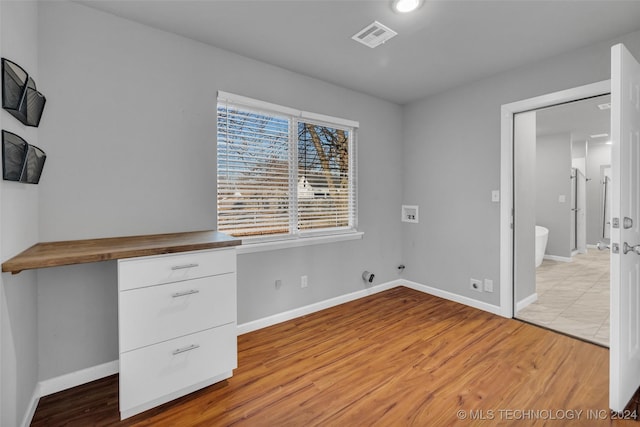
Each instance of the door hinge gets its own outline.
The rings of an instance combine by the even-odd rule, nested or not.
[[[619,228],[619,218],[612,218],[612,228],[617,228],[615,229]]]

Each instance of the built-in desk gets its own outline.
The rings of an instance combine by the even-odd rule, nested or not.
[[[2,271],[16,274],[24,270],[118,259],[119,384],[119,401],[121,418],[126,418],[229,377],[237,366],[236,255],[235,246],[241,244],[240,240],[215,231],[196,232],[38,243],[2,264]]]
[[[216,231],[199,231],[190,232],[120,237],[50,242],[38,243],[3,263],[1,272],[9,272],[16,274],[24,270],[103,261],[120,259],[200,250],[221,248],[241,245],[241,240]]]

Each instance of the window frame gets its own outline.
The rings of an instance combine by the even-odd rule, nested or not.
[[[291,108],[221,91],[217,93],[216,124],[218,119],[220,107],[233,108],[243,111],[249,111],[269,115],[289,117],[288,162],[288,166],[290,178],[288,191],[289,195],[289,222],[288,233],[271,234],[251,236],[239,236],[243,241],[244,245],[249,244],[256,247],[252,250],[245,250],[241,252],[251,252],[320,243],[357,239],[362,238],[363,234],[358,231],[358,214],[357,157],[357,131],[359,127],[359,122],[346,119],[298,110]],[[307,123],[319,126],[324,126],[348,132],[348,162],[349,188],[348,225],[340,227],[331,227],[306,230],[300,230],[298,218],[299,201],[297,184],[299,175],[298,152],[298,123]],[[216,229],[219,223],[218,170],[219,163],[217,159],[216,162]],[[217,125],[216,125],[216,160],[219,155]],[[230,231],[220,230],[232,234]]]

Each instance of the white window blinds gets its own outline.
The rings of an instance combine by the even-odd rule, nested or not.
[[[237,236],[301,235],[307,233],[353,231],[357,226],[355,152],[355,134],[357,122],[306,113],[264,102],[220,92],[218,98],[217,127],[218,230]]]

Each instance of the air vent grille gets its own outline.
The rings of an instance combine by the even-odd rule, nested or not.
[[[398,34],[386,26],[376,21],[374,21],[354,35],[352,39],[365,45],[371,48],[377,47]]]

